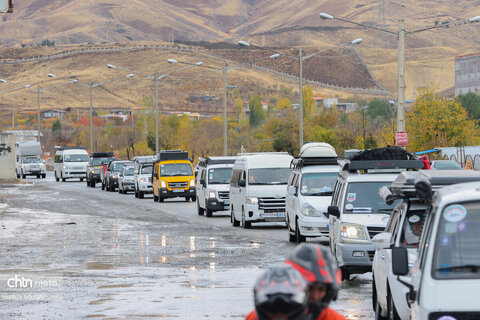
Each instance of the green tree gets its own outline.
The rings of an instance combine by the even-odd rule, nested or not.
[[[257,125],[265,119],[265,113],[263,109],[260,96],[256,95],[253,95],[249,102],[250,114],[249,118],[251,127],[252,126],[256,126]]]
[[[480,95],[478,95],[472,92],[468,92],[470,93],[460,95],[456,98],[461,104],[463,108],[465,108],[470,116],[475,119],[480,119]]]
[[[62,130],[62,126],[60,120],[57,120],[53,123],[51,128],[53,133],[58,132],[60,132]]]
[[[392,118],[394,116],[393,113],[393,107],[389,102],[383,101],[377,98],[374,98],[368,105],[368,115],[371,119],[375,119],[379,117],[381,117],[387,120]]]
[[[283,98],[279,100],[276,105],[276,109],[282,110],[284,109],[291,108],[292,103],[291,102],[289,98]]]
[[[304,86],[303,89],[303,114],[304,118],[309,119],[313,117],[315,109],[315,101],[313,98],[313,91],[311,87],[312,86]]]

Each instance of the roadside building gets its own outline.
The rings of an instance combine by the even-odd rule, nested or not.
[[[43,110],[41,113],[41,118],[44,119],[60,118],[64,118],[65,112],[66,111],[58,110],[49,109],[47,110]]]
[[[480,90],[480,53],[474,53],[455,57],[455,97],[461,94],[465,94],[469,92],[475,92]]]

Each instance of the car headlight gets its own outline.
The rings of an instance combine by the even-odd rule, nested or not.
[[[246,200],[247,203],[250,204],[258,204],[258,198],[256,197],[247,197]]]
[[[146,178],[141,178],[140,177],[139,182],[144,183],[145,183],[149,180]]]
[[[209,193],[209,198],[216,198],[216,194],[214,190],[210,190]]]
[[[118,176],[114,174],[110,177],[114,178],[112,179],[116,179]]]
[[[96,173],[95,172],[92,168],[91,173],[92,174]]]
[[[63,168],[65,170],[68,168],[64,165]]]
[[[359,240],[367,240],[366,232],[365,231],[365,227],[362,225],[353,224],[349,223],[342,223],[341,226],[341,234],[342,238],[346,239]]]
[[[165,181],[162,180],[161,183],[161,188],[166,188],[167,187]]]
[[[190,182],[190,187],[194,187],[195,185],[195,179],[192,179]]]
[[[304,204],[301,210],[301,211],[304,216],[319,217],[323,215],[312,206],[310,204],[306,203],[307,204]]]

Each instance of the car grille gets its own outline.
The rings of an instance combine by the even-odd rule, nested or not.
[[[385,231],[385,227],[367,227],[368,233],[371,239],[376,235]]]
[[[83,171],[70,171],[69,174],[84,174],[87,172]]]
[[[259,198],[259,209],[265,210],[263,211],[265,212],[285,212],[285,198],[275,198],[271,197],[273,198]]]
[[[437,320],[443,317],[445,317],[445,319],[449,319],[466,320],[480,320],[480,312],[433,312],[435,313],[430,313],[428,319],[431,320]],[[446,317],[449,316],[448,318]]]
[[[219,191],[218,194],[220,200],[229,200],[229,192],[227,191]]]
[[[370,261],[373,261],[374,257],[375,251],[368,251],[368,255],[370,259]]]
[[[169,182],[168,184],[169,188],[173,189],[174,188],[186,188],[188,187],[188,183],[186,182]]]
[[[85,168],[83,167],[73,167],[69,170],[85,170]]]

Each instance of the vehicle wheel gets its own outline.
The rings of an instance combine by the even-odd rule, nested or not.
[[[120,188],[119,186],[118,190],[119,194],[123,194],[123,192]]]
[[[233,206],[231,206],[231,220],[232,224],[234,227],[238,227],[240,225],[240,221],[236,220],[233,208]]]
[[[145,198],[144,197],[144,192],[140,191],[139,190],[138,197],[141,199]]]
[[[212,215],[213,211],[208,209],[208,208],[204,211],[206,211],[206,217],[212,217]]]
[[[26,175],[24,174],[22,174],[22,179],[25,179],[26,177]]]
[[[37,177],[38,180],[40,177],[40,175],[35,176]]]
[[[54,174],[55,175],[55,179],[58,183],[59,179],[57,176],[56,172],[56,170]]]
[[[292,232],[292,230],[291,230],[288,218],[287,219],[287,227],[289,238],[289,242],[295,243],[297,242],[296,233]]]
[[[155,195],[155,193],[153,193],[153,198],[154,202],[158,202],[159,200],[158,196]]]
[[[135,198],[138,198],[138,194],[137,189],[134,190]],[[154,200],[155,202],[155,197]]]
[[[16,177],[18,180],[20,177],[20,176],[17,171],[16,173],[15,171]]]
[[[400,318],[395,307],[392,296],[390,291],[388,291],[387,304],[387,319],[390,320],[400,320]]]
[[[199,216],[203,216],[205,212],[205,210],[204,209],[200,207],[199,202],[200,201],[196,201],[197,205],[197,212]]]
[[[350,274],[349,270],[344,267],[341,268],[342,276],[342,281],[346,280],[349,281],[350,279]]]
[[[61,176],[62,182],[65,182],[66,180],[67,179],[63,177],[63,173],[61,173]]]
[[[189,202],[190,198],[189,197],[185,197],[186,202]]]
[[[96,183],[95,181],[91,181],[90,185],[93,189],[94,187],[95,189]]]
[[[91,185],[89,180],[87,179],[86,178],[86,183],[87,187],[90,187]]]
[[[114,185],[111,185],[110,187],[110,191],[113,192],[115,192],[116,189]]]
[[[242,212],[242,227],[245,229],[247,229],[251,227],[251,223],[250,221],[246,221],[245,217],[245,213],[243,209]]]
[[[162,203],[164,202],[164,198],[160,196],[159,195],[158,200],[161,204]]]
[[[84,180],[84,178],[80,178],[80,182],[83,182]]]
[[[300,229],[298,223],[298,218],[296,221],[295,227],[295,231],[296,243],[299,243],[306,242],[306,237],[300,234]]]
[[[105,190],[105,185],[102,181],[101,188],[101,190]]]
[[[123,194],[127,194],[127,190],[123,189],[122,192]]]
[[[194,197],[191,197],[191,200],[192,202],[196,201],[196,196],[192,196]]]
[[[42,174],[42,178],[45,179],[46,178],[46,174]]]

